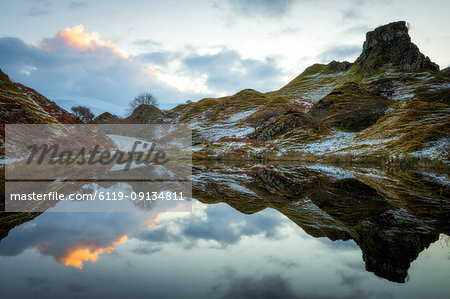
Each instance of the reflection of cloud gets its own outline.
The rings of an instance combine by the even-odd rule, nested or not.
[[[145,225],[149,228],[153,227],[155,225],[159,222],[159,215],[156,215],[156,216],[145,221]]]
[[[30,277],[26,277],[25,280],[26,284],[31,288],[34,295],[39,296],[45,294],[47,294],[50,290],[50,281],[48,277],[40,277],[32,276]]]
[[[96,262],[102,253],[111,253],[118,244],[126,240],[126,235],[131,234],[141,228],[144,220],[142,214],[126,213],[45,213],[34,219],[13,229],[0,243],[0,255],[7,256],[12,256],[21,254],[24,250],[34,248],[43,256],[50,256],[60,263],[80,269],[83,267],[83,262],[87,261]]]
[[[354,240],[335,240],[333,241],[327,238],[318,238],[317,241],[333,250],[335,249],[346,250],[354,250],[359,251],[361,250]]]
[[[26,277],[25,280],[28,285],[32,287],[36,286],[40,286],[45,285],[49,283],[49,281],[48,277],[37,277],[34,276],[30,277]]]
[[[195,246],[198,241],[208,241],[223,247],[238,243],[243,238],[263,234],[266,238],[279,239],[282,237],[279,230],[284,224],[283,219],[278,212],[270,210],[251,215],[243,215],[237,211],[223,204],[209,205],[200,213],[197,209],[193,208],[193,212],[184,218],[167,219],[163,225],[154,227],[150,230],[142,231],[135,236],[139,239],[159,243],[180,243],[186,247]]]
[[[346,297],[347,298],[393,298],[392,294],[385,291],[374,291],[366,290],[361,283],[367,276],[357,274],[347,273],[340,270],[336,270],[337,274],[340,279],[340,284],[348,288],[349,292]]]
[[[344,295],[332,295],[325,289],[317,290],[315,294],[304,290],[294,289],[291,281],[279,274],[266,274],[256,273],[252,275],[244,275],[240,274],[230,267],[225,267],[216,278],[217,283],[211,289],[211,297],[226,298],[309,298],[313,299],[326,298],[391,298],[390,294],[386,292],[377,292],[367,291],[360,287],[360,282],[364,277],[362,276],[347,274],[341,271],[336,272],[341,280],[341,285],[348,287],[348,292]]]
[[[341,284],[347,286],[351,288],[357,288],[364,276],[361,275],[347,274],[343,271],[338,271],[338,274],[341,280]]]
[[[88,261],[97,262],[99,254],[106,253],[111,253],[115,249],[118,244],[123,243],[127,240],[127,236],[125,235],[116,240],[112,242],[109,246],[103,247],[99,247],[95,244],[85,245],[76,245],[71,248],[67,248],[65,253],[63,255],[56,257],[57,261],[67,266],[71,266],[79,269],[83,269],[83,262]],[[47,249],[48,243],[35,247],[41,252],[45,252]]]
[[[292,287],[287,280],[278,275],[268,275],[257,278],[258,277],[240,277],[230,281],[226,289],[223,291],[222,298],[295,298],[299,298],[293,290]]]
[[[266,274],[264,275],[256,274],[252,276],[241,276],[232,269],[226,268],[219,276],[217,279],[217,285],[213,286],[211,291],[212,297],[225,298],[306,298],[329,298],[304,292],[299,292],[293,289],[292,284],[285,278],[278,274]]]
[[[69,292],[72,293],[77,293],[84,292],[88,289],[85,285],[81,285],[70,283],[66,286],[66,287]]]
[[[299,267],[299,264],[293,261],[285,259],[275,256],[268,256],[267,259],[268,262],[288,269],[292,268]]]

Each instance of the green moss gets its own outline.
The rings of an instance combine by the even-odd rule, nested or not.
[[[414,90],[415,95],[413,99],[421,101],[432,102],[444,103],[448,105],[450,104],[450,87],[447,87],[450,85],[450,81],[448,78],[436,77],[423,84]],[[438,87],[443,86],[445,87]]]
[[[348,132],[358,132],[372,125],[383,115],[389,105],[389,100],[370,91],[359,84],[353,82],[349,82],[340,87],[335,89],[329,94],[316,103],[310,113],[312,117],[326,123],[337,129]]]
[[[358,139],[360,140],[383,139],[391,140],[384,146],[384,150],[390,151],[390,153],[409,153],[423,148],[426,143],[448,136],[448,132],[450,132],[450,108],[447,104],[411,100],[406,103],[387,115],[379,119],[375,125],[362,132]]]

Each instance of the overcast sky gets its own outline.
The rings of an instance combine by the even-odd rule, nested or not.
[[[448,50],[450,46],[450,0],[411,1],[393,0],[352,0],[344,1],[322,0],[167,0],[163,1],[135,0],[124,1],[102,0],[92,1],[0,0],[0,68],[14,80],[36,89],[51,99],[69,99],[100,100],[124,106],[140,91],[149,91],[155,94],[165,107],[188,100],[197,100],[203,97],[229,95],[245,88],[252,88],[264,92],[280,88],[314,62],[327,63],[332,60],[354,60],[359,55],[366,32],[386,23],[401,20],[409,22],[412,39],[426,55],[443,68],[450,65]]]

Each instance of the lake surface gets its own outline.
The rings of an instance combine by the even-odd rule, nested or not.
[[[447,298],[450,293],[450,210],[448,173],[428,170],[408,170],[315,165],[269,164],[211,164],[194,165],[192,212],[162,212],[157,209],[142,209],[132,213],[78,213],[46,212],[15,226],[0,242],[0,287],[3,298],[62,298],[116,298],[144,296],[178,298]],[[118,185],[99,187],[116,190]]]

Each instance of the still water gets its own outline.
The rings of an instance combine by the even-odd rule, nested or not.
[[[133,213],[78,213],[46,212],[18,222],[0,242],[0,285],[2,298],[118,298],[143,296],[175,298],[432,298],[447,298],[450,293],[450,223],[449,181],[448,174],[421,170],[389,170],[373,168],[353,168],[319,165],[238,165],[212,164],[194,166],[192,212],[161,212],[156,209],[137,210]],[[118,188],[114,185],[103,188]]]

